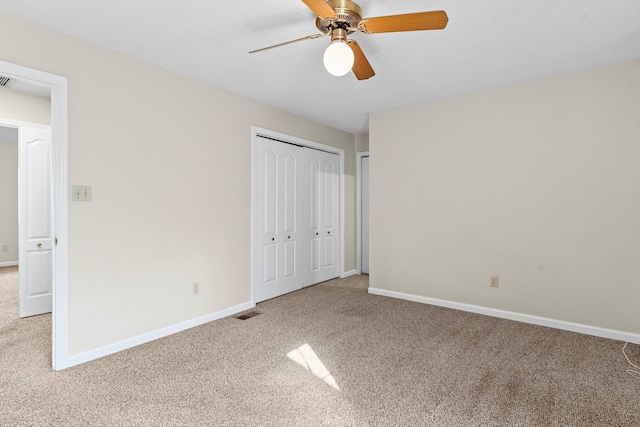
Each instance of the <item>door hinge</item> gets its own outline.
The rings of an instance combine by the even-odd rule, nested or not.
[[[57,247],[58,241],[57,237],[56,236],[54,239],[54,245],[56,245]]]

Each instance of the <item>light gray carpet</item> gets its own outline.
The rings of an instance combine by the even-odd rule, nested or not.
[[[640,426],[640,382],[626,373],[628,367],[619,342],[366,294],[367,275],[334,280],[259,304],[257,310],[263,314],[244,321],[227,318],[61,372],[50,371],[50,315],[17,320],[17,268],[0,269],[0,425],[143,426],[191,425],[228,426]],[[637,364],[640,360],[640,349],[634,345],[628,351]],[[286,355],[305,358],[309,371]]]

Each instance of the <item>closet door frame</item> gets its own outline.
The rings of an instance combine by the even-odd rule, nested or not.
[[[338,256],[339,262],[339,277],[344,277],[345,220],[344,161],[344,150],[339,148],[307,140],[278,132],[254,126],[251,127],[252,138],[252,158],[251,171],[252,175],[251,184],[251,300],[252,304],[256,303],[255,299],[258,273],[256,269],[259,267],[256,242],[257,234],[257,221],[259,217],[256,200],[257,194],[257,181],[256,170],[258,137],[260,136],[287,143],[320,150],[339,155],[340,160],[339,171],[339,237],[339,252]]]

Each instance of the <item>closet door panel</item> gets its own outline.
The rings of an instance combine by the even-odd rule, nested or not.
[[[268,150],[263,153],[262,159],[264,171],[262,181],[264,186],[262,191],[264,203],[263,204],[262,214],[264,225],[263,229],[265,233],[275,234],[277,225],[277,187],[278,183],[277,168],[277,154],[271,150]]]
[[[265,244],[264,247],[264,260],[263,267],[264,265],[263,282],[265,284],[270,284],[276,282],[278,278],[277,271],[278,271],[277,262],[277,244]]]
[[[309,286],[338,276],[339,265],[338,260],[339,244],[338,240],[339,232],[339,156],[317,150],[305,148],[303,152],[304,172],[305,180],[303,193],[306,197],[304,201],[303,222],[304,231],[303,268],[303,286]]]
[[[311,238],[310,247],[310,254],[311,252],[310,261],[310,270],[313,272],[318,272],[320,269],[320,243],[321,239],[319,237]]]
[[[337,218],[334,212],[337,207],[337,194],[336,189],[333,184],[337,176],[337,170],[336,166],[333,162],[332,155],[325,153],[322,171],[323,189],[323,210],[324,248],[323,267],[325,270],[330,269],[335,265],[335,253],[334,248],[336,240],[336,228]],[[330,271],[323,274],[326,279],[334,277]]]
[[[300,160],[295,158],[290,152],[284,158],[284,219],[283,217],[284,225],[284,232],[292,234],[298,232],[298,223],[299,219],[298,206],[302,201],[298,198],[298,175],[297,171]]]
[[[302,288],[302,257],[301,244],[302,214],[301,173],[302,149],[300,147],[259,137],[257,145],[255,190],[257,195],[256,220],[256,258],[263,263],[255,269],[257,275],[254,299],[258,302]]]
[[[263,190],[262,192],[264,201],[262,210],[263,224],[263,283],[268,284],[272,284],[278,280],[278,249],[275,239],[277,232],[277,211],[278,159],[278,154],[266,146],[262,156],[263,168]]]
[[[282,236],[284,248],[283,259],[284,259],[283,276],[286,279],[298,278],[301,271],[299,264],[301,260],[301,254],[298,250],[299,233],[301,218],[301,206],[302,201],[299,195],[299,171],[301,163],[301,159],[296,158],[292,153],[288,153],[284,158],[284,187],[283,196],[284,214],[283,221],[284,223]]]
[[[323,171],[324,191],[324,237],[324,261],[322,279],[328,280],[339,276],[339,262],[338,258],[339,250],[339,167],[339,156],[335,154],[324,153]]]
[[[284,260],[283,277],[286,279],[290,279],[296,277],[298,270],[296,263],[298,258],[300,258],[297,253],[297,247],[296,242],[285,242],[284,247]]]

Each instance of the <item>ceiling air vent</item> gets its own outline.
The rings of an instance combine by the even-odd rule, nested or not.
[[[0,74],[0,87],[4,87],[9,88],[15,83],[15,80],[11,78],[5,76],[1,76]]]

